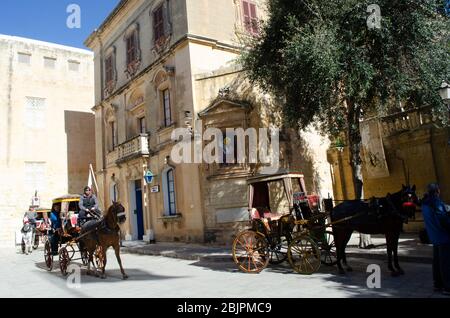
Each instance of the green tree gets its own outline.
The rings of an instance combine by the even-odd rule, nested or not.
[[[444,0],[267,0],[268,15],[266,20],[260,22],[260,34],[246,42],[247,49],[242,54],[241,61],[250,80],[257,84],[264,90],[272,93],[283,100],[283,113],[287,122],[302,127],[315,123],[323,133],[334,136],[346,131],[357,198],[361,198],[362,189],[361,144],[360,122],[366,115],[377,116],[385,114],[388,110],[430,105],[443,124],[448,122],[448,112],[437,90],[444,79],[448,81],[450,72],[449,19],[444,13]],[[381,20],[377,28],[377,12],[371,10],[374,4],[378,5]]]

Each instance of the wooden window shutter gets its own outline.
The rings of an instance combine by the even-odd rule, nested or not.
[[[250,9],[250,3],[247,1],[243,0],[242,2],[243,8],[243,17],[245,29],[249,32],[252,32],[251,22]]]
[[[257,16],[256,5],[252,3],[250,3],[250,12],[251,28],[251,32],[254,33],[258,33]]]
[[[164,36],[164,21],[163,6],[160,6],[153,14],[154,37],[156,43],[160,39]]]

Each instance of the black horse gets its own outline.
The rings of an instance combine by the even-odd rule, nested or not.
[[[389,194],[383,198],[373,198],[368,203],[360,200],[346,201],[336,206],[331,213],[332,228],[337,252],[337,263],[340,274],[345,274],[341,261],[342,261],[346,267],[347,272],[353,269],[347,264],[345,250],[354,230],[366,234],[385,234],[387,247],[388,261],[388,267],[394,277],[405,273],[400,267],[398,261],[398,242],[403,223],[407,223],[409,217],[413,217],[415,212],[415,207],[419,204],[417,196],[415,192],[416,186],[411,187],[403,185],[401,191],[393,194]],[[392,253],[393,254],[395,270],[392,264]]]

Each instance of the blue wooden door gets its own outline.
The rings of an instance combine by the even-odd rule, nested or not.
[[[135,180],[135,185],[136,205],[136,211],[135,211],[137,218],[137,220],[138,240],[142,240],[143,239],[144,231],[144,221],[143,214],[142,195],[141,180],[137,180],[136,182]]]

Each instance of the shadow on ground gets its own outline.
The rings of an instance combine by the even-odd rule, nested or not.
[[[270,265],[259,274],[250,274],[241,272],[234,263],[233,261],[225,262],[199,261],[190,265],[202,267],[208,270],[236,273],[240,275],[260,275],[266,273],[272,273],[286,275],[291,277],[299,281],[299,286],[304,285],[308,286],[319,283],[329,287],[330,293],[324,294],[313,294],[309,297],[335,297],[340,292],[341,296],[343,291],[348,297],[360,297],[364,298],[371,297],[432,298],[446,297],[438,293],[433,293],[432,282],[431,268],[429,264],[423,264],[404,262],[400,264],[405,271],[405,275],[397,277],[392,277],[387,265],[387,261],[379,260],[356,258],[350,257],[347,261],[354,270],[343,275],[339,274],[336,266],[330,266],[322,265],[317,273],[310,275],[303,275],[295,273],[290,267],[288,261],[278,265]],[[380,271],[380,288],[369,288],[367,282],[372,280],[369,276],[374,272],[367,272],[368,266],[372,264],[379,265]]]
[[[110,269],[106,268],[106,279],[102,279],[92,274],[88,275],[87,272],[87,268],[80,263],[76,262],[70,263],[76,265],[81,268],[81,274],[83,283],[96,283],[104,281],[111,282],[119,282],[123,281],[122,276],[120,269]],[[152,274],[152,273],[135,268],[125,268],[125,272],[130,277],[125,281],[143,281],[179,279],[184,278],[189,278],[186,276],[165,276]],[[60,278],[62,280],[67,280],[68,276],[63,276],[60,270],[58,261],[54,261],[53,268],[51,271],[48,271],[45,262],[38,262],[34,264],[39,270],[43,270],[47,272],[51,276]],[[92,272],[92,266],[91,269]]]

